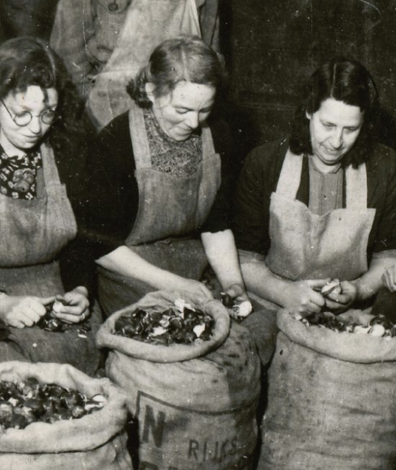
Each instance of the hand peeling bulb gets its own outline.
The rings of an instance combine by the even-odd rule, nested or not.
[[[67,305],[67,303],[63,298],[59,297],[54,302],[46,306],[46,314],[37,322],[37,326],[42,329],[50,332],[63,333],[67,333],[70,331],[74,331],[77,333],[78,337],[86,339],[88,336],[89,331],[91,331],[91,326],[89,320],[85,320],[85,321],[78,324],[73,324],[67,323],[56,317],[56,315],[62,311],[63,306]]]
[[[252,313],[253,309],[251,302],[247,300],[240,300],[232,298],[231,296],[225,293],[221,293],[221,300],[223,304],[227,309],[231,317],[235,320],[242,320]]]
[[[338,294],[340,294],[342,290],[340,281],[338,279],[334,279],[323,286],[321,290],[321,294],[326,297],[330,294],[340,295]]]

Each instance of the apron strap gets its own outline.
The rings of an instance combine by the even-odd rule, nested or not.
[[[129,112],[129,125],[130,133],[136,168],[136,169],[149,168],[152,166],[150,155],[150,150],[146,130],[143,110],[134,103],[133,103]]]
[[[59,184],[60,180],[59,173],[56,165],[55,160],[54,154],[52,148],[45,144],[41,144],[40,150],[42,155],[43,163],[43,172],[45,184],[45,188],[49,188],[53,183]]]
[[[345,172],[346,184],[346,206],[348,209],[359,210],[367,209],[367,197],[368,193],[367,184],[367,176],[366,165],[363,163],[356,169],[349,165]],[[301,179],[302,166],[303,160],[303,155],[295,155],[289,149],[286,154],[277,186],[276,192],[290,199],[295,199],[297,194]]]
[[[200,24],[198,11],[197,7],[196,0],[187,0],[185,8],[184,19],[185,22],[190,23],[189,26],[191,30],[192,31],[196,30],[198,33],[199,37],[202,37],[202,34]]]
[[[206,122],[205,122],[201,124],[202,134],[202,145],[203,159],[210,158],[216,153],[212,137],[212,134],[210,129]]]
[[[291,199],[295,199],[297,194],[298,189],[300,185],[302,169],[303,159],[303,155],[295,155],[288,148],[283,164],[277,186],[276,193]]]
[[[367,199],[368,195],[367,182],[367,174],[365,162],[356,169],[350,165],[345,171],[346,185],[346,206],[348,209],[359,210],[367,209]]]

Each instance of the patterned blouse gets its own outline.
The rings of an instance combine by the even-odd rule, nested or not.
[[[40,152],[38,151],[28,153],[22,156],[8,156],[0,145],[0,194],[17,199],[23,199],[30,200],[36,198],[36,180],[37,170],[42,167],[42,158]]]
[[[144,116],[149,145],[152,158],[152,164],[154,169],[180,177],[193,175],[198,169],[202,160],[202,140],[199,133],[194,133],[185,141],[176,141],[167,136],[159,126],[151,108],[144,110]]]

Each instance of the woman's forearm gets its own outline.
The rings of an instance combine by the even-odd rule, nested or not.
[[[97,264],[106,269],[115,273],[128,277],[137,279],[149,285],[155,289],[167,289],[173,286],[174,284],[180,277],[170,272],[159,268],[145,260],[124,245],[119,247],[110,253],[96,260]]]
[[[148,262],[124,245],[116,249],[112,252],[95,261],[102,267],[123,276],[138,280],[150,286],[153,290],[186,291],[194,294],[211,298],[212,294],[203,283],[192,279],[187,279],[160,268]]]
[[[293,282],[281,278],[272,273],[263,260],[257,262],[248,262],[241,265],[242,274],[247,290],[269,301],[281,306],[285,306],[288,302],[287,296],[287,289]]]
[[[375,295],[383,285],[382,280],[382,276],[386,270],[396,264],[396,259],[393,257],[383,257],[379,258],[373,258],[370,264],[369,270],[358,279],[354,282],[357,288],[357,301],[363,301],[368,299]]]
[[[204,248],[206,254],[210,264],[216,275],[222,287],[225,291],[234,285],[239,285],[244,289],[244,284],[240,267],[238,255],[233,234],[231,230],[226,230],[220,232],[212,233],[208,232],[202,233],[201,238]]]

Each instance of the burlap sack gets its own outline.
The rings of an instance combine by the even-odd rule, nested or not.
[[[136,420],[136,437],[139,441],[140,470],[196,470],[204,468],[208,470],[251,470],[257,434],[255,414],[259,391],[260,364],[248,331],[240,325],[233,324],[230,330],[228,313],[220,302],[195,299],[175,293],[158,292],[146,295],[140,302],[111,316],[101,328],[97,337],[98,346],[110,348],[106,369],[109,377],[126,392],[128,408]],[[212,340],[198,345],[182,345],[160,346],[141,343],[133,340],[112,335],[115,321],[119,316],[136,309],[155,304],[162,310],[167,309],[179,297],[212,315],[217,320]]]
[[[34,423],[21,430],[10,428],[0,434],[0,468],[10,470],[96,470],[100,469],[113,470],[131,470],[132,466],[129,454],[126,449],[126,434],[124,430],[127,414],[124,395],[107,379],[93,379],[69,365],[62,365],[51,363],[39,363],[35,364],[13,361],[0,364],[0,381],[22,382],[28,378],[36,378],[40,383],[57,384],[66,388],[76,389],[90,397],[97,394],[102,394],[107,398],[107,402],[103,408],[80,419],[59,421],[53,424],[43,423]]]
[[[396,468],[396,338],[390,341],[368,335],[334,332],[325,328],[308,327],[292,318],[286,310],[278,311],[278,325],[281,331],[278,336],[275,354],[269,372],[268,406],[263,421],[263,442],[258,470],[321,470],[326,469],[349,470],[390,470]]]

